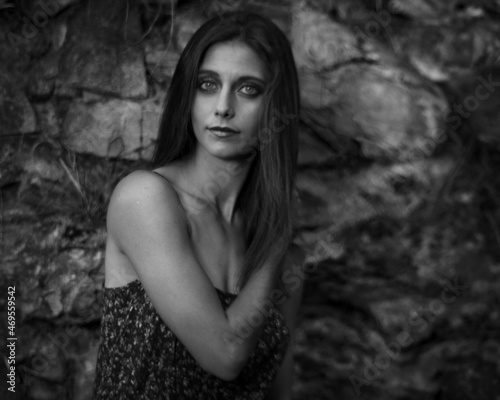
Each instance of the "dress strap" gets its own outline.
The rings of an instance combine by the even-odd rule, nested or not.
[[[155,171],[151,170],[150,172],[151,172],[159,176],[169,183],[174,189],[177,195],[178,201],[180,206],[182,210],[182,213],[186,222],[187,226],[188,232],[189,237],[191,237],[192,230],[191,229],[191,225],[189,220],[187,217],[187,212],[185,208],[180,199],[180,197],[178,193],[178,190],[174,184],[164,176],[161,174]]]

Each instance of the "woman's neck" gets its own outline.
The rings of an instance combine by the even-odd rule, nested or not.
[[[233,159],[225,160],[209,154],[203,149],[198,146],[191,155],[181,165],[182,177],[188,191],[198,197],[202,203],[206,203],[205,206],[213,207],[229,224],[234,220],[236,203],[239,194],[248,175],[252,163],[244,159]]]

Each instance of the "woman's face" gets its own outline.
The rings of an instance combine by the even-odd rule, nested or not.
[[[259,109],[261,105],[268,78],[268,71],[266,65],[256,53],[247,45],[238,41],[216,43],[208,49],[199,69],[197,87],[191,112],[193,130],[198,142],[202,149],[213,156],[225,159],[236,159],[244,157],[245,153],[244,149],[256,146],[256,141],[259,125]]]

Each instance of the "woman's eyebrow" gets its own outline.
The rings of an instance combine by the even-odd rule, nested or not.
[[[237,82],[247,81],[252,80],[263,85],[266,85],[266,81],[265,80],[258,77],[249,75],[244,75],[246,76],[242,76],[237,79]]]
[[[245,75],[237,78],[236,82],[238,83],[244,81],[253,80],[260,84],[265,85],[266,83],[267,82],[263,79],[259,77],[252,75]],[[220,79],[220,75],[215,71],[211,70],[202,69],[200,70],[199,71],[199,75],[207,75],[215,77]]]

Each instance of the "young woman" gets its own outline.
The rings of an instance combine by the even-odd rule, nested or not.
[[[292,232],[291,213],[297,153],[297,129],[299,106],[297,75],[291,50],[285,36],[271,21],[255,14],[236,12],[209,20],[194,35],[182,53],[169,88],[161,122],[152,171],[135,171],[117,185],[110,202],[107,219],[108,234],[105,264],[105,280],[102,337],[97,364],[94,399],[291,399],[293,329],[301,291],[298,284],[287,288],[283,273],[290,263],[287,256]]]

